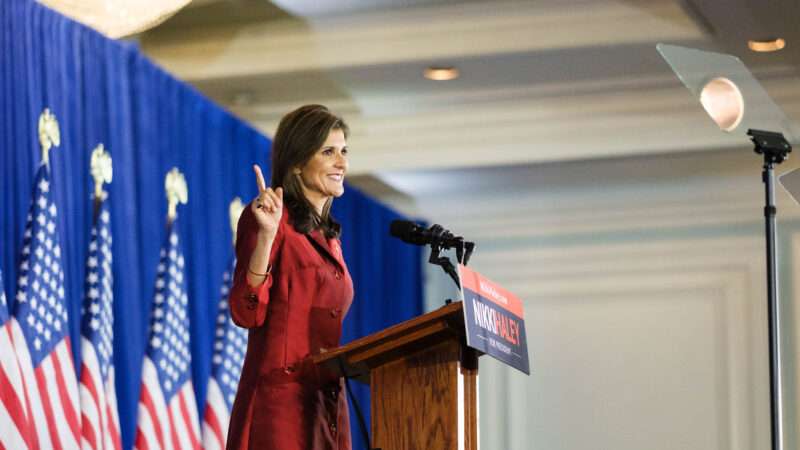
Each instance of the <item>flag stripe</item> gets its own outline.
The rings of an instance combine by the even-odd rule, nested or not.
[[[118,420],[110,419],[109,424],[107,431],[108,431],[106,446],[107,449],[121,450],[121,437],[117,428],[116,423],[118,423]],[[107,405],[107,414],[109,418],[114,418],[114,410],[116,407],[109,402]]]
[[[61,435],[56,424],[54,410],[51,404],[46,378],[43,372],[46,368],[50,366],[49,361],[43,361],[42,366],[42,370],[38,369],[34,369],[34,375],[41,394],[41,399],[46,422],[49,434],[53,439],[53,447],[55,450],[59,450],[63,448],[61,441]],[[37,424],[37,428],[41,425]]]
[[[220,426],[220,434],[224,442],[226,438],[228,429],[230,412],[226,401],[225,401],[223,392],[215,378],[212,378],[209,382],[207,394],[207,404],[213,413]]]
[[[191,439],[195,448],[199,448],[200,443],[199,440],[199,417],[196,406],[196,401],[194,395],[194,390],[192,382],[188,380],[183,389],[183,404],[186,412],[185,416],[188,424],[191,430]]]
[[[26,410],[22,401],[24,397],[24,387],[20,369],[16,354],[15,348],[12,339],[10,322],[2,326],[3,330],[0,333],[0,348],[3,352],[0,362],[8,377],[8,383],[9,387],[13,388],[13,393],[17,398],[22,408],[22,414],[26,416]]]
[[[24,437],[20,433],[20,429],[13,427],[9,427],[9,429],[2,429],[3,433],[0,436],[0,449],[19,450],[25,450],[30,448]],[[8,411],[4,408],[0,407],[0,423],[9,423],[14,419],[8,416]]]
[[[77,411],[73,406],[79,404],[76,391],[78,386],[73,363],[70,354],[69,338],[58,344],[50,359],[45,360],[52,365],[56,376],[55,390],[50,393],[52,395],[57,393],[58,397],[52,402],[60,408],[55,411],[60,411],[66,420],[67,432],[72,433],[72,441],[65,433],[64,438],[68,444],[67,447],[71,448],[74,440],[75,448],[79,448],[78,442],[80,441],[80,425]]]
[[[153,448],[158,449],[162,449],[164,448],[163,444],[159,443],[156,438],[156,424],[153,423],[152,417],[148,414],[141,414],[137,424],[137,435],[135,448],[140,449]]]
[[[149,421],[154,435],[150,434],[144,435],[143,438],[151,439],[154,437],[157,443],[157,447],[162,449],[166,448],[164,438],[161,427],[159,425],[160,421],[158,420],[159,416],[146,384],[143,387],[140,397],[140,402],[139,427],[142,427],[141,420],[145,420]],[[143,408],[146,414],[141,414],[141,408]],[[141,417],[144,415],[148,417]]]
[[[107,404],[109,395],[99,388],[101,378],[94,346],[84,337],[82,337],[82,347],[85,351],[83,355],[83,362],[81,368],[81,380],[80,389],[83,418],[82,423],[82,431],[87,441],[88,448],[117,448],[121,446],[116,437],[116,422],[110,423],[112,419],[109,414],[110,406],[104,409],[103,405]],[[110,383],[105,387],[112,395],[114,391],[113,382],[110,377]],[[86,436],[90,431],[93,436]],[[115,428],[113,432],[110,427]],[[111,376],[112,371],[108,370]]]
[[[80,433],[80,425],[78,417],[79,409],[79,386],[77,378],[77,372],[73,360],[73,352],[70,338],[66,337],[56,348],[54,353],[57,357],[60,368],[60,374],[63,378],[64,382],[63,386],[66,400],[74,425],[70,427],[75,433],[77,439]]]
[[[16,318],[11,318],[12,339],[14,343],[20,365],[20,368],[26,392],[26,401],[30,414],[31,425],[35,432],[33,437],[37,440],[36,444],[43,448],[53,448],[54,446],[51,441],[48,431],[46,416],[43,409],[30,355],[21,327]]]
[[[108,446],[109,449],[120,450],[122,449],[117,402],[115,388],[115,371],[113,366],[110,366],[107,378],[107,383],[106,387],[107,391],[107,415],[109,418],[109,427],[108,429],[111,442]]]
[[[229,412],[222,396],[222,392],[215,378],[212,377],[208,382],[206,408],[204,415],[204,425],[208,427],[204,429],[204,446],[206,439],[206,434],[210,429],[214,434],[209,439],[219,441],[219,446],[224,447],[227,434]]]
[[[97,443],[97,438],[93,427],[84,425],[82,429],[81,440],[81,449],[86,450],[92,449],[93,450],[98,448]],[[82,414],[82,419],[84,422],[90,420],[85,414]]]
[[[169,408],[169,420],[172,443],[174,448],[183,450],[183,449],[188,448],[188,443],[186,437],[186,432],[185,425],[179,416],[179,413],[177,404],[179,401],[177,395],[174,399],[173,403]]]
[[[147,387],[155,414],[151,418],[154,427],[159,431],[162,438],[161,444],[161,448],[169,449],[173,448],[173,441],[170,435],[169,411],[161,390],[155,366],[149,358],[145,358],[146,368],[143,378],[143,382]]]
[[[135,450],[150,450],[147,442],[148,440],[140,424],[136,435],[134,447]],[[141,423],[141,418],[140,421]]]
[[[155,386],[151,385],[148,389],[157,415],[152,418],[154,427],[159,430],[163,440],[163,448],[170,449],[174,448],[174,440],[171,434],[172,428],[170,422],[170,414],[166,404],[165,404],[162,393],[157,383],[157,380],[150,380],[156,382]]]
[[[26,382],[25,372],[22,368],[20,358],[21,353],[18,351],[21,346],[24,350],[24,343],[20,346],[15,346],[15,350],[17,350],[17,358],[20,363],[19,367],[24,399],[25,399],[25,407],[28,413],[27,420],[27,438],[32,449],[37,449],[44,448],[39,446],[39,436],[34,420],[34,415],[32,407],[33,403],[31,399],[28,387],[28,383],[35,384],[35,382],[31,381]],[[12,343],[14,339],[12,329],[13,323],[9,323],[9,333],[12,338]]]
[[[4,367],[0,372],[0,393],[2,396],[2,407],[0,407],[0,424],[9,424],[13,423],[15,425],[3,429],[0,435],[0,443],[6,442],[13,449],[24,449],[29,447],[21,432],[28,429],[22,404],[13,389],[12,383],[6,374]]]
[[[208,404],[204,416],[204,423],[207,427],[204,431],[204,444],[205,450],[211,450],[212,446],[215,448],[222,448],[224,445],[224,440],[223,433],[215,412],[212,408],[210,404]]]
[[[10,428],[9,433],[16,433],[22,438],[31,433],[27,419],[27,409],[23,401],[25,397],[24,387],[22,383],[21,375],[11,336],[10,325],[4,324],[0,333],[0,366],[0,400],[5,414],[0,421],[1,429]],[[30,447],[27,443],[24,447]],[[9,424],[6,428],[5,424]],[[16,445],[11,447],[16,448]]]
[[[80,387],[81,399],[82,425],[82,437],[85,442],[83,448],[97,449],[99,440],[98,433],[95,426],[99,421],[98,412],[99,402],[93,374],[87,364],[87,360],[91,358],[90,352],[84,353],[84,360],[81,369],[81,383]]]
[[[15,425],[20,430],[24,430],[28,426],[25,419],[26,415],[25,409],[14,387],[13,383],[8,375],[5,366],[0,369],[0,401],[3,407],[7,410]]]
[[[197,421],[196,414],[192,415],[188,406],[187,405],[188,402],[194,403],[194,399],[192,398],[187,401],[187,397],[191,396],[193,397],[192,387],[191,383],[187,383],[178,397],[179,401],[179,409],[184,428],[188,428],[185,434],[191,449],[199,449],[198,432],[195,428]]]

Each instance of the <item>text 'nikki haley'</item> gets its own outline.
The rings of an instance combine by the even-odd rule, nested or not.
[[[474,315],[474,321],[479,327],[499,336],[512,345],[518,346],[520,342],[520,323],[490,306],[473,299],[472,303]]]

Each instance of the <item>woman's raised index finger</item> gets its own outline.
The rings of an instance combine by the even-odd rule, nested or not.
[[[255,164],[254,163],[253,167],[256,177],[258,188],[260,192],[265,192],[267,188],[266,185],[262,172],[259,165]]]

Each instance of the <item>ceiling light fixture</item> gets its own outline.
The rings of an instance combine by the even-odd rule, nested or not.
[[[431,66],[425,69],[424,74],[425,78],[432,80],[438,81],[442,81],[451,80],[458,78],[460,74],[458,70],[452,66]]]
[[[166,20],[192,1],[190,0],[40,0],[38,1],[59,12],[99,31],[108,37],[115,39],[140,33],[152,28]]]
[[[774,38],[776,39],[758,40],[748,40],[748,46],[752,51],[757,52],[774,52],[783,49],[786,45],[785,39],[780,38]]]

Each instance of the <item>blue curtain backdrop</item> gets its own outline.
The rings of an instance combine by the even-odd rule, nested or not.
[[[190,302],[193,372],[199,412],[203,411],[213,338],[215,306],[222,276],[232,251],[227,205],[237,195],[247,202],[256,192],[250,165],[257,161],[267,173],[270,141],[149,61],[131,44],[110,40],[29,0],[3,0],[0,4],[0,178],[0,267],[8,299],[13,302],[25,219],[30,202],[33,177],[41,159],[37,134],[37,120],[45,106],[55,114],[61,126],[61,146],[51,151],[53,197],[58,206],[73,347],[77,349],[87,241],[92,218],[92,181],[89,171],[90,151],[102,141],[113,157],[114,180],[107,188],[112,219],[114,264],[115,366],[124,447],[131,448],[135,426],[142,357],[144,352],[159,249],[165,233],[166,202],[163,185],[166,172],[175,165],[185,174],[189,188],[189,203],[180,207],[178,224],[187,261],[187,276]],[[345,323],[345,342],[422,313],[421,253],[418,249],[387,238],[388,223],[400,215],[349,187],[344,197],[335,202],[334,213],[343,225],[343,249],[355,282],[356,300]],[[363,448],[361,438],[354,427],[354,447]],[[361,387],[362,406],[367,410],[370,404]]]

